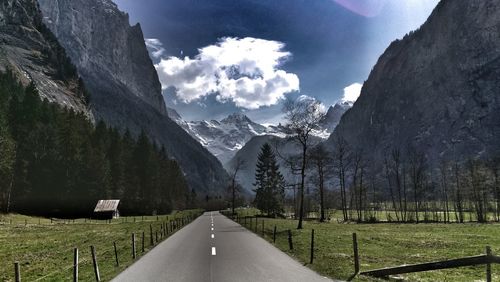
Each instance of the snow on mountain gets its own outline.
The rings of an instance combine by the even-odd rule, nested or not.
[[[167,108],[167,112],[170,118],[182,127],[187,132],[209,150],[213,155],[217,157],[222,164],[227,164],[235,155],[249,140],[256,136],[274,136],[284,138],[287,134],[286,126],[278,125],[270,125],[266,126],[254,122],[245,115],[241,113],[234,113],[219,121],[215,120],[189,121],[185,121],[173,108]],[[323,139],[327,139],[339,121],[342,115],[351,105],[344,102],[331,107],[325,117],[320,123],[318,129],[313,132],[314,135]]]

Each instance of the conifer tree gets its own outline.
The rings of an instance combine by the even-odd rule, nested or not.
[[[258,160],[256,167],[255,179],[256,181],[254,185],[256,194],[254,202],[257,208],[269,216],[279,214],[283,212],[284,184],[284,179],[279,169],[279,165],[277,164],[276,157],[271,147],[267,142],[261,148],[261,152],[259,153]]]

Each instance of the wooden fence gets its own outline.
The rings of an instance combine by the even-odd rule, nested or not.
[[[445,269],[463,267],[469,266],[486,265],[486,281],[490,282],[492,281],[491,268],[491,264],[500,264],[500,257],[493,255],[490,247],[486,247],[486,255],[481,255],[454,259],[441,261],[416,264],[385,268],[361,272],[359,274],[369,276],[380,278],[383,278],[392,275],[428,271]]]
[[[357,234],[353,232],[352,238],[354,273],[348,280],[352,280],[358,275],[369,276],[379,278],[386,278],[391,275],[403,274],[428,271],[480,265],[486,265],[486,282],[492,282],[492,277],[491,264],[500,264],[500,257],[493,255],[489,246],[486,247],[486,254],[481,255],[454,259],[417,264],[405,265],[365,271],[360,271],[360,264]],[[229,212],[221,212],[221,213],[253,231],[257,234],[257,217],[251,216],[240,217],[236,215],[232,216]],[[286,233],[290,250],[293,250],[293,240],[291,230],[284,230],[278,233],[276,226],[274,226],[272,234],[273,243],[275,243],[277,234],[282,233]],[[311,230],[310,264],[312,264],[314,259],[314,229]],[[264,222],[262,218],[262,234],[264,234]]]
[[[123,248],[119,249],[116,242],[109,242],[113,244],[114,258],[112,262],[116,267],[120,267],[119,253],[124,252],[130,252],[132,261],[135,261],[138,257],[139,252],[136,247],[137,243],[140,247],[141,253],[145,253],[145,246],[146,236],[149,236],[151,249],[172,234],[191,222],[201,215],[201,213],[196,214],[188,215],[181,218],[174,218],[168,221],[163,221],[155,222],[149,225],[149,235],[144,231],[139,231],[140,239],[136,238],[136,233],[131,234],[131,242],[130,246],[123,246]],[[79,266],[83,263],[88,262],[92,262],[92,266],[96,282],[101,280],[97,253],[97,249],[91,244],[91,258],[80,260],[79,252],[78,248],[74,248],[72,258],[73,264],[66,267],[62,270],[57,270],[39,278],[34,281],[39,281],[59,273],[65,273],[67,270],[72,269],[72,281],[79,281]],[[14,281],[19,282],[21,281],[22,273],[21,263],[16,261],[14,264]]]

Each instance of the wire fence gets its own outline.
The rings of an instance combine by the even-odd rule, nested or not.
[[[4,269],[12,269],[12,275],[0,276],[0,280],[20,281],[22,276],[24,281],[51,281],[70,280],[74,274],[74,268],[78,265],[80,281],[91,281],[96,278],[94,264],[89,246],[94,246],[96,259],[99,269],[99,276],[104,280],[108,280],[174,233],[201,215],[201,211],[190,211],[176,215],[163,215],[143,217],[132,217],[102,224],[98,230],[93,230],[93,223],[89,220],[70,222],[71,226],[86,224],[83,231],[79,229],[75,230],[65,228],[63,232],[83,232],[74,242],[61,245],[57,240],[46,243],[41,250],[31,251],[27,247],[22,254],[17,249],[10,262],[2,260],[2,264],[16,265],[12,268],[4,266]],[[78,248],[80,259],[76,265],[73,261],[75,248]],[[51,224],[47,219],[43,223],[40,219],[40,225],[59,225],[53,219]],[[15,230],[24,228],[12,223]],[[132,244],[131,233],[135,233],[135,240]],[[133,243],[135,246],[135,256],[133,253]],[[113,224],[108,227],[103,224]],[[124,225],[121,223],[133,223]],[[29,228],[28,224],[23,224]]]

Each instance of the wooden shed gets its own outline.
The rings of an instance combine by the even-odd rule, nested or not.
[[[94,218],[101,219],[107,219],[118,218],[119,216],[118,206],[120,202],[120,200],[99,200],[94,210]]]

